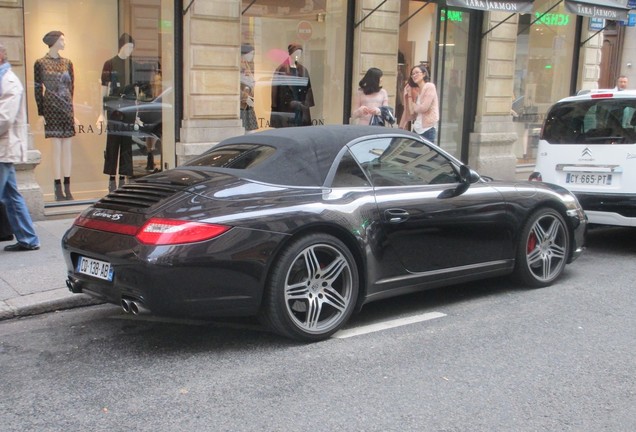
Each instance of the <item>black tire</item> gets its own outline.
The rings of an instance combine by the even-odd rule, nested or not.
[[[303,341],[318,341],[328,338],[345,324],[354,310],[359,290],[359,279],[355,259],[345,244],[333,236],[322,234],[311,234],[293,242],[285,248],[277,258],[268,279],[261,316],[262,321],[277,333],[290,338]]]
[[[525,224],[519,239],[514,274],[515,278],[520,282],[528,286],[537,288],[551,285],[563,272],[569,255],[570,243],[569,232],[565,221],[559,212],[551,208],[542,208],[532,213]]]

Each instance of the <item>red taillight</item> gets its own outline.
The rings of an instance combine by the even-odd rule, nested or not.
[[[181,220],[154,218],[144,224],[136,235],[136,237],[140,242],[150,245],[170,245],[197,242],[207,240],[216,237],[232,228],[228,226]]]
[[[138,230],[138,226],[118,223],[107,220],[90,219],[85,217],[80,216],[74,221],[74,225],[96,230],[127,235],[135,235]]]
[[[592,99],[605,98],[613,98],[615,94],[611,93],[592,93],[591,96]]]

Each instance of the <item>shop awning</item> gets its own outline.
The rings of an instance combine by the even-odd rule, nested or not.
[[[533,0],[447,0],[446,2],[447,6],[496,12],[523,13],[530,13],[532,9]]]
[[[565,0],[566,9],[570,12],[579,15],[594,18],[599,18],[616,21],[627,20],[629,8],[626,4],[625,0],[621,2],[616,0]]]

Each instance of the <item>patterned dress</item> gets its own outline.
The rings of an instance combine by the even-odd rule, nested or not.
[[[75,135],[73,106],[74,76],[73,64],[70,60],[62,57],[54,58],[47,53],[44,57],[35,61],[34,68],[35,97],[39,115],[45,118],[45,138],[67,138]]]

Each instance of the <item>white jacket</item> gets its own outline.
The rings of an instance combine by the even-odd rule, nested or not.
[[[18,163],[27,161],[28,140],[27,127],[26,105],[24,95],[24,89],[18,77],[10,70],[3,75],[0,91],[2,92],[0,95],[0,163]]]

